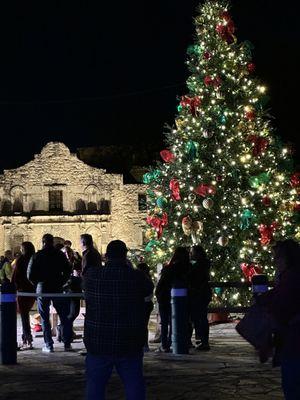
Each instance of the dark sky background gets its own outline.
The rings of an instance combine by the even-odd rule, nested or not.
[[[64,2],[46,0],[38,2],[20,1],[14,9],[3,15],[4,21],[0,38],[0,117],[1,147],[0,169],[16,167],[31,159],[50,140],[61,140],[75,152],[77,147],[108,144],[153,143],[163,142],[163,126],[165,122],[172,123],[176,112],[177,96],[184,94],[187,71],[185,64],[187,46],[192,43],[194,30],[193,21],[199,1],[190,0],[154,0],[147,2],[134,0],[120,1],[96,1]],[[299,103],[300,83],[300,31],[299,16],[290,0],[283,3],[272,0],[233,0],[231,11],[236,24],[238,41],[248,39],[255,45],[254,60],[257,66],[257,75],[268,85],[275,128],[285,141],[292,141],[296,144],[299,160],[300,148],[298,136],[300,117]]]

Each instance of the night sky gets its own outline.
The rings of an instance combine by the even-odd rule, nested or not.
[[[74,151],[79,147],[127,143],[163,143],[163,126],[165,122],[172,124],[176,111],[177,97],[185,93],[185,81],[188,73],[185,64],[187,46],[192,43],[194,30],[193,19],[199,2],[194,0],[110,1],[80,1],[71,3],[55,0],[47,2],[20,1],[15,9],[4,15],[5,21],[0,39],[1,58],[0,65],[0,118],[1,146],[0,169],[16,167],[31,159],[50,140],[62,141]],[[271,0],[233,0],[232,13],[237,29],[238,41],[249,39],[255,46],[254,61],[257,66],[256,72],[269,89],[274,126],[285,141],[296,142],[299,160],[300,146],[298,137],[300,115],[299,104],[300,80],[300,31],[299,16],[290,1],[278,2]]]

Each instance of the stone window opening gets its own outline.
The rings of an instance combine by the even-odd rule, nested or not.
[[[13,204],[13,213],[22,213],[23,211],[23,200],[22,196],[15,198]]]
[[[24,209],[24,200],[25,190],[23,187],[19,186],[14,186],[11,190],[10,192],[12,208],[12,213],[14,214],[18,214],[23,213]]]
[[[49,211],[63,211],[63,194],[62,190],[50,190],[49,193]]]
[[[146,211],[147,207],[147,198],[146,194],[144,194],[140,193],[139,195],[138,193],[138,210],[141,211]]]
[[[81,199],[78,199],[76,202],[76,211],[80,213],[86,213],[87,209],[85,202]]]
[[[105,199],[101,199],[99,203],[99,208],[100,214],[105,215],[110,215],[111,213],[111,206],[110,201]]]

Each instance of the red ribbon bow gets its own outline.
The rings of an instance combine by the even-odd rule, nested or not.
[[[267,148],[269,143],[268,139],[255,135],[249,135],[248,140],[249,141],[254,144],[254,146],[252,150],[252,154],[255,156],[257,156],[261,154]]]
[[[230,14],[226,11],[224,11],[220,16],[224,21],[216,26],[216,30],[217,32],[223,40],[226,40],[228,44],[229,44],[233,43],[235,39],[234,36],[235,28],[233,20],[231,18]]]
[[[261,224],[258,229],[260,233],[261,237],[260,236],[260,241],[262,245],[267,245],[272,241],[274,232],[278,226],[279,225],[275,222],[274,222],[270,225]]]
[[[201,184],[196,188],[194,189],[195,193],[201,196],[201,197],[205,197],[209,195],[214,195],[216,192],[216,190],[214,186],[205,184]]]
[[[220,77],[218,77],[214,78],[210,76],[206,76],[204,79],[204,84],[207,86],[212,85],[216,88],[217,88],[221,85],[222,81]]]
[[[171,151],[167,150],[162,150],[160,153],[160,155],[164,161],[168,163],[173,162],[174,162],[175,158],[175,156]]]
[[[290,183],[292,187],[296,187],[300,186],[300,172],[297,172],[293,174],[290,179]]]
[[[191,97],[186,96],[182,96],[180,104],[183,107],[189,107],[192,115],[195,116],[197,111],[197,109],[201,104],[201,100],[199,96]]]
[[[240,266],[243,273],[246,279],[250,282],[251,282],[253,276],[258,274],[262,274],[263,272],[261,267],[256,264],[252,264],[242,263]]]
[[[161,237],[163,232],[163,228],[168,224],[168,217],[166,213],[163,213],[161,218],[158,217],[148,216],[146,220],[147,224],[151,225],[157,232],[159,238]]]
[[[180,194],[180,190],[179,183],[176,179],[172,179],[169,184],[169,187],[172,192],[172,195],[173,199],[177,201],[181,200]]]

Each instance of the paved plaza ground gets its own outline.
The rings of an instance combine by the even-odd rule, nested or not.
[[[280,375],[278,369],[273,369],[269,363],[265,365],[260,365],[252,348],[236,334],[233,323],[216,325],[211,327],[211,352],[197,353],[193,349],[190,355],[182,356],[175,356],[171,354],[160,354],[153,351],[145,355],[145,374],[147,385],[147,400],[227,400],[231,399],[250,400],[270,400],[283,399],[280,387]],[[84,347],[81,339],[75,340],[73,353],[65,353],[61,344],[55,343],[55,354],[45,354],[41,352],[43,341],[40,337],[35,339],[35,349],[30,351],[26,350],[18,353],[18,366],[0,366],[0,400],[77,400],[84,399],[84,357],[79,353]],[[107,400],[119,400],[124,399],[122,387],[118,377],[114,375],[109,384],[107,392]],[[76,329],[80,336],[82,328],[82,321],[78,320]],[[152,345],[153,350],[158,345]]]

